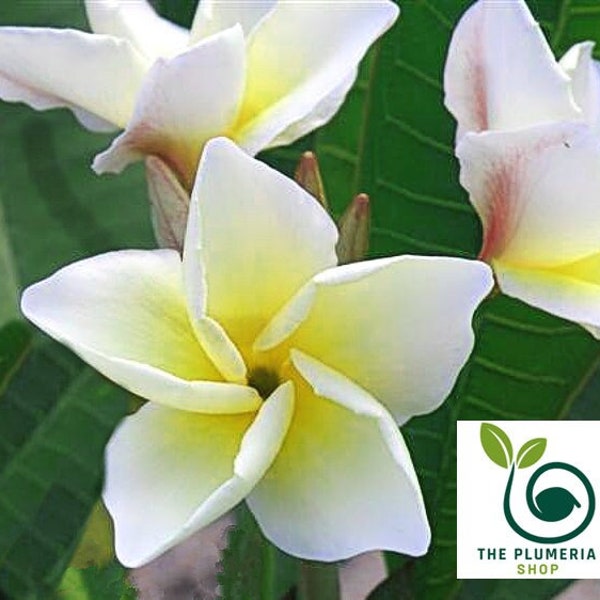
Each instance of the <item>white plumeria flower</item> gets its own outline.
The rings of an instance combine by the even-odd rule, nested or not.
[[[265,148],[289,143],[328,121],[338,109],[355,78],[357,66],[371,44],[394,23],[399,9],[389,0],[330,1],[296,0],[221,1],[201,0],[190,32],[159,17],[145,0],[86,0],[87,15],[94,34],[67,29],[0,27],[0,98],[9,101],[22,101],[37,109],[69,106],[85,127],[96,130],[124,129],[108,149],[93,160],[96,172],[119,172],[129,163],[149,155],[159,157],[176,175],[188,192],[191,187],[201,152],[206,141],[220,134],[231,138],[252,155]]]
[[[286,552],[304,558],[334,561],[373,549],[387,549],[420,556],[427,550],[430,535],[419,485],[405,444],[396,424],[436,408],[448,394],[473,345],[471,321],[475,308],[492,287],[491,269],[482,262],[453,258],[393,257],[336,267],[337,228],[323,208],[295,183],[221,139],[210,141],[203,155],[194,187],[184,257],[172,250],[112,252],[72,264],[25,291],[21,306],[27,317],[111,379],[149,402],[120,425],[108,446],[104,500],[115,522],[117,556],[127,567],[143,564],[215,519],[245,498],[266,536]]]
[[[555,59],[542,33],[523,0],[479,0],[467,11],[457,26],[450,46],[445,72],[446,105],[458,121],[456,153],[461,163],[461,183],[469,191],[471,200],[483,223],[483,245],[480,257],[492,264],[501,290],[530,304],[583,325],[596,337],[600,337],[600,107],[600,70],[592,55],[593,43],[576,44],[558,63]]]

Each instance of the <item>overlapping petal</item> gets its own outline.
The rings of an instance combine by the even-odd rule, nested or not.
[[[111,439],[107,448],[107,472],[104,491],[104,500],[115,522],[116,554],[124,565],[132,567],[144,564],[228,511],[246,496],[270,465],[281,447],[292,417],[294,395],[292,383],[281,385],[263,404],[257,414],[215,416],[175,410],[150,403],[124,421]]]
[[[343,103],[355,80],[357,75],[357,69],[352,69],[345,79],[328,95],[319,102],[308,115],[290,125],[274,139],[270,142],[270,147],[274,147],[293,143],[294,141],[327,123],[337,112]]]
[[[469,191],[472,201],[484,223],[484,244],[481,255],[485,259],[499,258],[515,265],[549,267],[572,262],[600,250],[600,238],[598,226],[600,218],[600,140],[585,124],[559,123],[514,132],[495,132],[466,135],[456,149],[461,165],[461,183]]]
[[[470,354],[474,340],[471,324],[473,311],[492,288],[491,270],[483,263],[451,258],[433,258],[405,256],[352,264],[328,270],[316,276],[277,316],[256,342],[256,349],[267,350],[282,342],[288,347],[298,349],[314,357],[355,382],[384,404],[400,424],[415,415],[431,411],[445,399],[452,387],[458,373]]]
[[[513,266],[499,261],[494,265],[499,285],[505,293],[551,313],[580,324],[593,334],[595,338],[600,338],[600,254],[596,254],[579,261],[551,269],[543,269],[524,266]]]
[[[221,0],[201,0],[198,5],[190,33],[190,43],[193,44],[202,39],[231,27],[237,23],[242,26],[245,36],[248,37],[259,23],[280,0],[235,0],[229,0],[225,3]]]
[[[387,549],[419,556],[427,550],[430,536],[424,507],[417,479],[406,447],[399,431],[390,415],[368,394],[352,382],[305,355],[293,353],[293,363],[303,376],[294,376],[298,396],[292,425],[279,454],[263,478],[249,495],[247,502],[266,536],[286,552],[299,557],[327,561],[339,560],[373,549]]]
[[[574,98],[586,121],[596,135],[600,136],[600,64],[592,58],[592,53],[594,45],[591,41],[576,44],[561,58],[559,65],[571,79],[571,88]]]
[[[127,40],[133,44],[148,60],[152,61],[161,56],[172,56],[187,47],[189,34],[187,30],[158,16],[147,0],[85,0],[85,6],[89,24],[93,32],[99,34],[104,34]]]
[[[111,126],[124,127],[133,113],[135,98],[147,68],[146,61],[129,42],[104,35],[95,35],[67,29],[1,27],[0,32],[0,98],[12,102],[23,101],[38,110],[60,107],[72,108],[83,124],[95,130],[107,130]]]
[[[295,183],[269,167],[249,157],[228,140],[222,138],[210,141],[203,156],[192,197],[184,259],[189,302],[197,320],[206,314],[218,321],[239,345],[249,346],[271,318],[307,280],[320,271],[336,263],[335,247],[337,231],[331,219],[320,205]],[[240,302],[244,302],[244,311],[240,312]]]
[[[580,119],[582,115],[573,98],[569,78],[556,62],[540,28],[534,20],[524,0],[499,1],[493,0],[481,0],[471,6],[462,17],[454,32],[449,49],[444,76],[445,104],[458,122],[457,140],[468,131],[499,130],[516,129],[555,121]]]
[[[248,41],[248,77],[244,102],[237,123],[234,127],[234,139],[247,151],[252,154],[267,146],[287,128],[303,119],[347,81],[373,41],[392,25],[398,14],[398,7],[389,2],[378,1],[374,2],[335,2],[325,9],[322,3],[304,2],[279,2],[254,31]]]
[[[186,188],[191,188],[202,148],[207,140],[223,132],[236,117],[244,87],[245,57],[243,33],[239,26],[235,26],[202,42],[169,60],[158,59],[148,73],[139,92],[134,113],[124,133],[115,139],[110,148],[95,158],[93,165],[97,172],[119,172],[128,164],[146,155],[156,155],[168,165],[179,177]],[[185,80],[185,94],[180,86]]]
[[[289,143],[327,122],[339,108],[355,78],[358,64],[372,43],[393,24],[399,8],[388,0],[324,3],[269,0],[220,2],[204,0],[200,3],[190,32],[160,17],[147,0],[86,0],[86,10],[94,35],[64,29],[0,28],[4,60],[0,56],[0,98],[11,101],[23,101],[40,110],[63,106],[70,107],[85,127],[100,131],[125,130],[107,150],[96,156],[93,166],[97,173],[118,172],[134,161],[153,155],[168,165],[188,194],[191,190],[200,156],[207,141],[220,135],[234,139],[251,155],[267,147]],[[183,233],[176,230],[174,237],[179,239]]]
[[[69,347],[109,378],[142,397],[173,407],[206,412],[236,413],[255,409],[261,403],[257,393],[247,386],[224,383],[223,379],[198,342],[188,318],[179,256],[174,250],[152,251],[125,251],[109,253],[75,263],[62,269],[49,278],[30,287],[23,293],[22,308],[25,315],[46,332]]]

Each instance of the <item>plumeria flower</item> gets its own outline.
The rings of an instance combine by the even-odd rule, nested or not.
[[[86,0],[85,5],[93,34],[68,29],[0,27],[0,97],[8,101],[22,101],[39,110],[63,106],[71,109],[84,126],[94,130],[124,129],[107,150],[96,157],[92,166],[98,172],[119,172],[128,164],[149,155],[159,158],[176,176],[185,189],[191,189],[201,150],[208,139],[220,135],[230,137],[251,155],[267,147],[287,144],[328,121],[338,109],[355,78],[357,65],[373,42],[394,23],[399,8],[388,0],[361,0],[354,2],[295,0],[201,0],[190,32],[158,16],[146,0]]]
[[[600,127],[600,69],[592,57],[593,44],[588,42],[574,45],[559,62],[555,60],[542,32],[522,0],[495,1],[479,0],[467,11],[456,28],[449,51],[445,73],[446,105],[458,121],[456,153],[461,163],[461,183],[469,191],[471,200],[483,223],[483,245],[480,257],[492,264],[501,290],[530,304],[581,324],[600,338]]]
[[[120,425],[107,447],[104,501],[114,520],[117,556],[127,567],[144,564],[245,499],[267,537],[286,552],[301,557],[332,562],[373,549],[388,549],[419,556],[427,550],[430,534],[419,486],[407,448],[397,427],[412,416],[434,410],[448,394],[473,345],[472,312],[491,288],[491,271],[484,263],[454,258],[397,256],[336,267],[337,228],[323,208],[294,182],[242,152],[223,137],[209,142],[202,158],[193,192],[183,260],[175,250],[112,252],[72,264],[26,290],[21,303],[26,316],[112,380],[149,401]]]

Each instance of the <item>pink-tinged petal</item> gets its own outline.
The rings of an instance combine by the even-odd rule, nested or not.
[[[481,258],[485,260],[500,259],[508,263],[526,265],[553,266],[575,261],[600,250],[598,227],[600,218],[600,139],[584,124],[563,123],[536,127],[517,132],[493,132],[465,135],[456,150],[461,164],[460,182],[469,192],[471,200],[483,222],[484,236]]]
[[[254,410],[261,403],[257,393],[247,386],[226,383],[197,340],[188,316],[183,287],[181,260],[177,252],[171,250],[125,251],[108,253],[74,263],[24,291],[21,308],[27,317],[44,331],[67,346],[107,377],[141,397],[180,409],[215,413],[233,413]]]
[[[68,29],[1,27],[0,32],[0,99],[11,102],[24,102],[37,110],[61,107],[71,108],[82,123],[94,130],[109,130],[110,125],[124,127],[132,114],[136,95],[147,67],[146,61],[128,42],[107,36],[90,34]]]
[[[271,464],[280,449],[292,418],[294,401],[293,385],[288,383],[279,387],[262,405],[256,414],[217,416],[175,410],[150,403],[122,423],[108,444],[106,454],[106,477],[103,498],[115,524],[116,557],[126,566],[135,567],[146,563],[221,516],[246,497]]]
[[[571,87],[576,102],[582,111],[586,121],[593,129],[596,134],[600,136],[600,63],[592,58],[592,53],[594,46],[594,42],[585,42],[574,45],[562,58],[559,64],[571,79]]]
[[[346,82],[368,49],[394,22],[398,14],[398,7],[386,0],[368,2],[278,2],[275,7],[257,26],[248,42],[248,80],[242,108],[231,136],[251,155],[268,146],[289,127],[305,119],[318,107],[322,112],[323,102]]]
[[[579,119],[582,115],[572,98],[569,78],[557,64],[539,26],[534,20],[524,0],[501,1],[491,0],[479,0],[466,11],[455,29],[449,49],[444,76],[445,104],[458,122],[457,140],[467,131],[501,130],[516,129],[554,121]]]
[[[310,560],[337,561],[374,549],[392,550],[413,555],[424,555],[430,542],[430,534],[420,489],[407,448],[391,416],[368,394],[354,383],[307,356],[295,352],[292,360],[303,376],[292,375],[297,391],[296,408],[290,429],[282,447],[271,467],[246,499],[266,537],[287,553]]]
[[[190,34],[190,44],[196,43],[202,39],[238,24],[242,26],[245,36],[248,37],[261,20],[273,9],[278,0],[229,0],[225,3],[221,0],[202,0],[198,5]]]
[[[474,338],[471,323],[474,311],[492,287],[491,270],[482,262],[451,258],[403,256],[351,264],[321,272],[277,315],[257,340],[255,349],[265,351],[281,344],[286,348],[298,349],[316,358],[362,387],[385,406],[400,424],[415,415],[430,412],[440,405],[450,392],[458,375],[473,348]]]
[[[207,316],[218,321],[241,349],[249,350],[258,332],[262,330],[272,317],[302,285],[318,272],[336,263],[335,248],[337,233],[334,223],[318,202],[291,180],[264,164],[250,157],[228,140],[221,138],[208,143],[202,157],[193,193],[184,252],[184,264],[188,302],[195,321]]]
[[[244,86],[245,54],[243,34],[238,25],[217,35],[213,36],[171,59],[160,59],[156,61],[146,76],[140,91],[133,116],[124,133],[114,140],[110,148],[96,157],[93,166],[98,173],[109,172],[119,172],[130,163],[147,155],[156,155],[173,170],[187,190],[191,189],[201,152],[206,141],[226,131],[236,115]]]
[[[85,6],[89,24],[94,33],[105,34],[128,40],[145,56],[151,61],[161,56],[172,56],[185,48],[188,41],[189,35],[187,30],[158,16],[150,4],[145,0],[85,0]]]
[[[531,305],[563,318],[578,323],[588,330],[595,337],[600,339],[600,253],[574,263],[550,269],[542,269],[514,266],[498,261],[494,265],[499,287],[506,294],[517,298]]]
[[[149,197],[152,209],[152,219],[155,235],[160,247],[174,249],[182,253],[190,201],[189,195],[169,167],[161,160],[153,155],[145,160],[146,170],[146,175]]]

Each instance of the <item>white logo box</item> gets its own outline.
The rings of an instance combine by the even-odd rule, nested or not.
[[[458,421],[457,426],[457,578],[462,579],[575,578],[600,579],[600,430],[600,421]],[[512,459],[514,463],[522,447],[521,465],[535,460],[543,445],[539,442],[526,444],[532,440],[541,438],[547,441],[542,455],[530,466],[518,469],[515,463],[508,510],[516,527],[536,540],[554,540],[566,537],[577,529],[594,510],[588,525],[582,532],[571,539],[556,543],[533,541],[516,532],[505,515],[505,494],[512,467],[497,465],[485,451],[481,441],[481,429],[483,423],[492,425],[486,428],[487,444],[496,460],[508,462],[507,452],[496,427],[506,434],[512,446]],[[538,469],[543,470],[532,487],[531,499],[542,519],[532,514],[526,499],[527,484]],[[549,463],[558,463],[572,467],[571,472],[565,467],[543,468]],[[580,471],[588,481],[588,489],[574,471]],[[589,487],[595,500],[590,503]],[[554,521],[543,520],[551,517],[559,519]],[[570,506],[572,511],[564,517]]]

